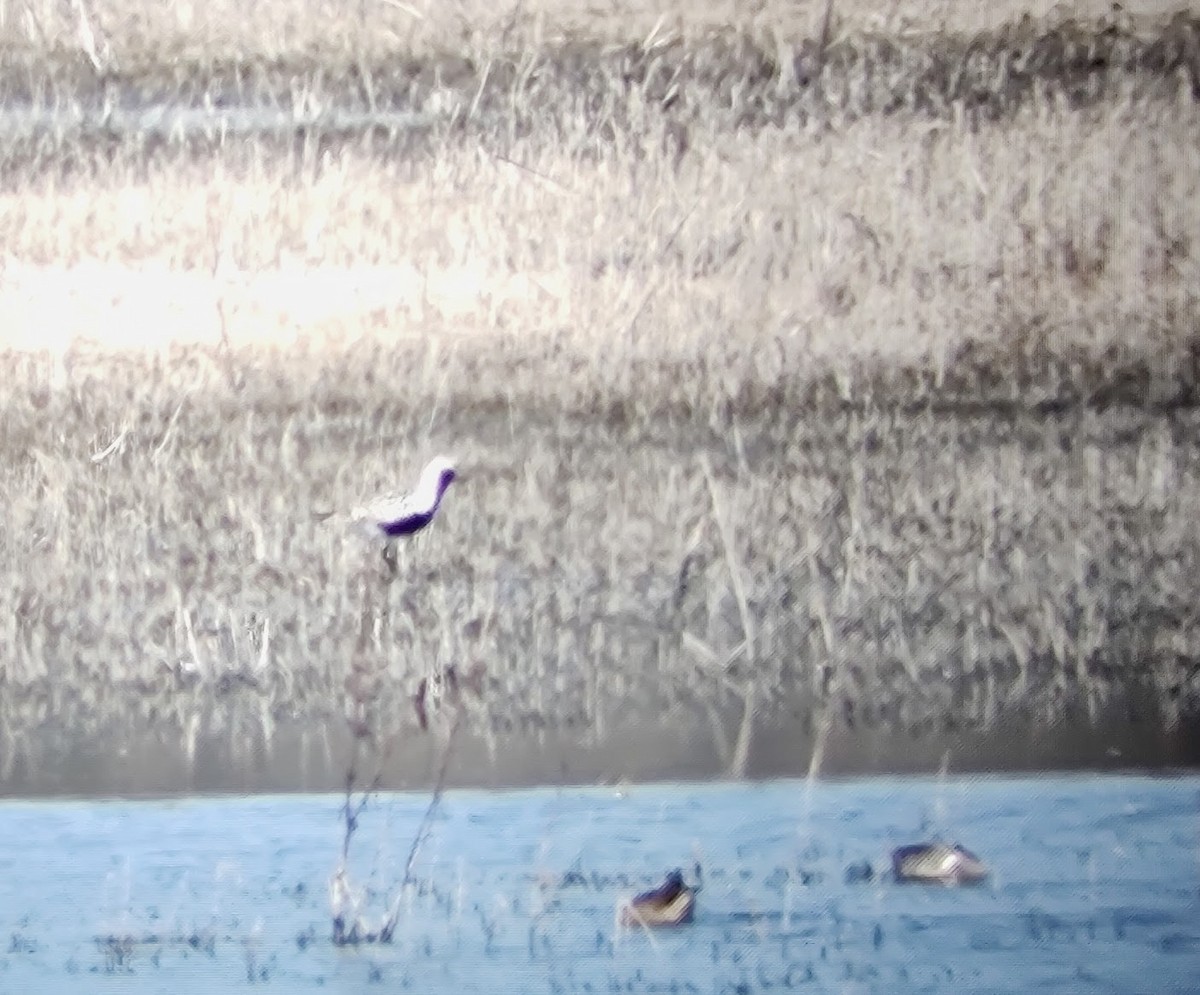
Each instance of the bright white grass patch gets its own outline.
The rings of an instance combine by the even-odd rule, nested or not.
[[[526,305],[561,291],[562,278],[552,274],[536,280],[526,275],[492,272],[484,260],[422,272],[415,264],[339,267],[285,263],[278,269],[210,273],[155,263],[136,265],[112,262],[83,262],[66,266],[7,265],[0,289],[0,309],[6,318],[0,330],[0,349],[62,352],[82,343],[108,349],[156,349],[168,344],[285,346],[300,341],[344,341],[382,329],[392,338],[420,334],[403,319],[462,319],[510,304]]]
[[[42,349],[87,339],[120,348],[174,341],[209,343],[357,342],[360,337],[480,336],[565,345],[618,373],[628,357],[672,361],[710,353],[716,341],[774,357],[777,345],[838,370],[862,358],[949,367],[964,344],[1099,348],[1142,334],[1173,335],[1195,305],[1200,259],[1192,244],[1200,223],[1200,181],[1191,165],[1200,137],[1200,114],[1185,87],[1175,100],[1136,101],[1130,93],[1087,110],[1072,110],[1050,93],[1005,121],[929,120],[908,115],[842,121],[822,136],[800,126],[729,133],[715,120],[695,123],[688,153],[678,162],[647,151],[656,132],[601,146],[589,145],[587,121],[572,122],[564,140],[531,137],[516,153],[522,169],[452,143],[420,171],[350,152],[314,175],[300,174],[266,147],[243,147],[249,181],[220,155],[194,162],[186,152],[143,166],[131,157],[61,183],[31,169],[0,199],[0,231],[8,253],[0,297],[6,318],[0,345]]]

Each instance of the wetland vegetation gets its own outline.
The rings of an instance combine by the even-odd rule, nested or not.
[[[327,5],[303,16],[289,0],[257,3],[249,20],[114,0],[28,9],[0,29],[5,120],[0,431],[4,582],[0,589],[0,783],[30,782],[64,750],[101,753],[119,728],[143,746],[256,767],[275,751],[332,751],[350,723],[432,772],[411,699],[420,681],[483,665],[483,693],[469,702],[474,780],[491,761],[523,780],[512,735],[602,752],[617,740],[638,756],[612,762],[613,775],[664,768],[702,741],[715,771],[747,772],[764,729],[797,729],[800,771],[823,744],[886,732],[916,741],[1114,721],[1154,737],[1194,730],[1200,698],[1200,394],[1200,170],[1200,15],[1185,5],[1143,5],[1136,17],[1077,3],[1074,21],[1015,2],[943,11],[941,4],[756,5],[754,15],[659,14],[631,0],[608,11],[551,3],[492,12],[461,5]],[[455,454],[463,473],[433,528],[410,546],[389,586],[377,553],[346,529],[341,513],[378,491],[405,485],[435,451]],[[281,115],[287,127],[229,129],[229,108]],[[201,115],[157,130],[136,115],[184,107]]]

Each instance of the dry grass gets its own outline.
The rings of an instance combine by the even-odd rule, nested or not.
[[[523,110],[465,134],[449,128],[415,155],[405,139],[242,141],[209,147],[120,145],[52,157],[50,170],[13,158],[0,204],[8,391],[0,399],[0,489],[9,511],[0,540],[9,575],[0,585],[0,672],[9,745],[46,719],[137,707],[135,722],[196,735],[214,714],[270,744],[276,721],[337,717],[349,700],[370,703],[369,725],[387,737],[413,728],[407,697],[420,675],[482,660],[491,675],[482,724],[495,731],[559,727],[602,739],[615,718],[710,716],[720,752],[735,769],[751,745],[737,709],[749,700],[760,723],[795,707],[860,725],[920,729],[950,722],[986,726],[1020,715],[1046,721],[1148,696],[1165,724],[1193,714],[1200,699],[1196,430],[1200,114],[1186,81],[1150,99],[1133,84],[1079,108],[1051,88],[998,120],[977,119],[963,108],[737,126],[721,107],[692,116],[686,138],[635,89],[586,114],[564,98],[533,132],[507,127]],[[323,513],[406,481],[435,449],[456,452],[465,470],[436,526],[412,547],[399,583],[383,586],[378,556]]]
[[[1200,93],[1200,12],[1193,7],[1147,7],[1136,16],[1029,6],[1026,17],[997,20],[998,9],[953,4],[941,12],[897,2],[879,28],[878,17],[852,16],[824,5],[770,8],[719,21],[704,12],[655,13],[653,23],[629,11],[623,20],[567,4],[553,13],[527,9],[498,30],[480,13],[478,33],[449,31],[430,22],[431,38],[372,30],[358,42],[325,30],[319,17],[298,22],[321,33],[312,44],[283,41],[277,29],[242,16],[218,21],[258,40],[254,46],[218,40],[193,23],[193,33],[147,45],[137,29],[113,34],[130,52],[98,54],[94,34],[87,45],[13,41],[0,49],[0,92],[10,110],[0,122],[11,143],[45,166],[73,169],[85,140],[105,150],[120,140],[145,148],[176,141],[183,132],[206,133],[213,140],[234,141],[247,130],[336,140],[355,132],[405,133],[414,143],[423,129],[459,129],[496,138],[524,135],[572,113],[589,118],[595,130],[636,133],[647,111],[671,123],[673,140],[686,139],[694,120],[736,128],[814,119],[835,126],[847,116],[900,113],[1001,115],[1044,99],[1046,86],[1076,104],[1115,100],[1130,86],[1157,93],[1182,85]],[[922,30],[901,30],[894,22],[926,24]],[[265,3],[255,10],[278,16],[280,7]]]
[[[106,72],[127,72],[162,63],[208,64],[259,59],[302,59],[325,63],[375,59],[399,54],[420,57],[450,52],[475,58],[516,51],[529,52],[562,43],[651,44],[673,38],[688,40],[728,27],[775,42],[818,36],[825,17],[826,0],[660,4],[639,0],[582,3],[569,0],[489,3],[478,0],[392,2],[388,0],[362,0],[358,3],[302,0],[257,0],[249,5],[226,0],[165,5],[139,0],[87,0],[74,4],[37,0],[0,7],[0,40],[9,59],[83,58]],[[1025,0],[1002,0],[984,5],[942,0],[839,0],[832,5],[838,34],[870,33],[893,36],[946,33],[971,34],[993,30],[1025,18],[1044,23],[1071,18],[1081,23],[1153,24],[1180,10],[1196,10],[1187,0],[1144,0],[1115,15],[1109,0],[1075,0],[1070,4]]]
[[[1174,398],[1185,381],[1200,270],[1193,234],[1200,229],[1200,179],[1190,165],[1200,137],[1197,105],[1184,93],[1168,100],[1115,102],[1073,111],[1051,98],[992,125],[898,115],[852,121],[827,134],[822,126],[769,128],[732,136],[712,122],[696,122],[682,157],[656,153],[666,136],[660,119],[646,111],[634,131],[601,137],[587,118],[567,118],[553,137],[523,140],[496,154],[469,141],[448,141],[431,162],[367,145],[283,152],[270,143],[236,145],[196,158],[187,151],[92,160],[68,176],[39,171],[19,173],[0,197],[0,230],[10,258],[1,287],[8,343],[49,345],[82,336],[108,343],[149,339],[208,343],[395,336],[428,340],[432,328],[442,350],[513,342],[533,354],[559,348],[605,364],[570,378],[563,391],[606,394],[630,365],[708,361],[726,369],[730,387],[775,379],[782,369],[832,376],[843,399],[863,393],[853,379],[871,365],[902,380],[911,369],[926,379],[897,387],[913,401],[930,392],[972,401],[1012,399],[1038,389],[1057,397],[1146,366],[1156,399]],[[691,376],[667,394],[695,407]],[[1075,357],[1077,369],[1039,370],[1037,364]],[[714,354],[714,331],[729,357]]]

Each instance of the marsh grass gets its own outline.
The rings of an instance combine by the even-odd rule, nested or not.
[[[774,43],[819,37],[827,8],[832,8],[835,43],[841,34],[874,34],[901,38],[919,34],[967,34],[992,31],[1023,21],[1139,26],[1160,21],[1189,6],[1176,0],[1142,0],[1127,12],[1104,0],[1075,0],[1070,4],[1032,0],[1001,0],[984,6],[938,0],[897,0],[884,4],[863,0],[745,3],[732,0],[703,4],[665,5],[639,0],[581,4],[572,0],[537,0],[531,3],[488,3],[483,0],[417,0],[413,3],[264,0],[248,5],[226,0],[161,5],[140,0],[92,0],[77,5],[37,0],[0,11],[0,39],[11,58],[78,60],[98,71],[117,73],[173,63],[193,67],[233,62],[299,59],[341,66],[397,55],[420,57],[450,53],[475,59],[516,51],[530,53],[565,43],[616,45],[633,41],[648,45],[675,38],[688,42],[728,28]]]
[[[1117,101],[1131,89],[1139,98],[1200,89],[1200,10],[1143,5],[1137,18],[1119,11],[1028,9],[1034,15],[1000,22],[974,6],[937,13],[932,5],[908,5],[917,30],[888,30],[841,11],[848,4],[823,4],[770,11],[722,20],[655,14],[654,24],[608,18],[607,31],[588,31],[561,8],[549,21],[528,9],[512,13],[510,28],[473,38],[447,34],[439,45],[374,31],[368,49],[352,52],[326,35],[323,46],[266,52],[225,48],[196,25],[187,56],[164,43],[137,57],[104,61],[70,46],[32,46],[20,40],[0,48],[0,89],[8,108],[0,123],[8,144],[5,167],[73,172],[90,153],[108,157],[130,144],[145,153],[185,142],[231,144],[254,132],[328,151],[356,135],[392,149],[438,156],[448,132],[490,149],[535,132],[576,131],[582,117],[592,137],[643,139],[648,116],[662,124],[661,146],[646,145],[642,151],[678,159],[690,144],[694,127],[747,130],[798,123],[833,129],[862,116],[903,114],[995,119],[1044,101],[1047,89],[1075,106]],[[890,14],[906,20],[898,2]]]
[[[480,736],[563,731],[594,743],[631,717],[671,729],[703,717],[725,768],[744,771],[756,725],[797,714],[801,722],[916,731],[1088,715],[1147,703],[1166,726],[1195,713],[1200,681],[1195,579],[1197,315],[1200,116],[1185,72],[1152,95],[1132,79],[1081,105],[1048,83],[1000,118],[974,115],[965,104],[740,124],[722,105],[698,105],[685,136],[640,87],[609,87],[608,104],[520,106],[468,133],[445,127],[418,155],[405,136],[186,144],[49,147],[44,163],[13,153],[0,206],[7,257],[0,299],[6,317],[0,479],[6,505],[0,614],[3,762],[11,765],[28,730],[118,711],[193,743],[211,725],[269,750],[278,722],[353,722],[404,742],[417,731],[410,699],[421,677],[482,663],[488,678],[469,719]],[[345,529],[340,512],[408,477],[433,451],[454,451],[465,472],[434,527],[406,550],[399,581],[384,586],[378,553]]]

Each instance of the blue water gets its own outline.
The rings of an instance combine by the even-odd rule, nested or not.
[[[337,949],[329,941],[328,881],[340,847],[339,798],[302,796],[139,801],[6,802],[0,805],[0,992],[203,992],[252,986],[285,991],[539,992],[994,991],[1200,992],[1200,777],[1071,776],[1017,779],[911,780],[636,787],[620,798],[610,788],[446,793],[414,868],[421,885],[402,896],[399,925],[392,945]],[[353,848],[355,880],[384,890],[399,880],[428,797],[388,794],[364,811]],[[905,886],[890,880],[886,856],[893,845],[939,836],[967,845],[994,868],[990,883],[975,889]],[[651,935],[616,928],[615,902],[698,858],[705,879],[693,925]],[[869,881],[853,881],[846,870],[867,861],[876,873]]]

